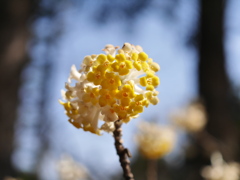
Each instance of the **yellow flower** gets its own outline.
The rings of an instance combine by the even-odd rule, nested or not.
[[[196,133],[202,130],[205,126],[207,122],[206,114],[204,106],[200,103],[198,102],[194,102],[190,104],[189,104],[186,108],[179,110],[173,113],[171,116],[172,121],[179,127],[191,133]]]
[[[145,95],[145,96],[151,104],[156,105],[159,101],[158,96],[157,98],[158,92],[148,91],[150,92],[146,92]]]
[[[147,71],[149,68],[149,66],[147,62],[146,62],[148,58],[148,55],[144,52],[140,52],[139,54],[135,53],[132,53],[132,58],[134,61],[133,65],[139,72],[140,70]]]
[[[110,90],[105,89],[101,89],[99,93],[100,93],[99,104],[101,107],[108,105],[110,105],[110,106],[116,103],[115,94],[116,96],[117,91],[115,90],[110,91]]]
[[[152,71],[156,72],[160,70],[160,68],[159,64],[155,63],[157,62],[152,62],[154,61],[150,58],[149,57],[148,62],[149,67]]]
[[[129,106],[130,103],[132,98],[134,98],[135,95],[134,94],[133,88],[128,84],[127,84],[122,87],[122,88],[116,95],[117,98],[120,99],[122,107],[123,106]]]
[[[100,66],[96,66],[98,67],[93,67],[93,71],[90,71],[87,75],[87,79],[89,82],[93,82],[95,86],[96,85],[100,85],[102,81],[104,78],[105,74],[105,70],[101,68],[103,67]]]
[[[171,152],[174,146],[175,142],[176,136],[173,130],[169,127],[165,127],[152,123],[142,122],[139,126],[140,131],[137,136],[136,139],[139,146],[139,150],[141,154],[145,157],[149,159],[157,159],[162,157]]]
[[[124,54],[118,54],[117,56],[116,54],[116,59],[117,61],[112,64],[112,67],[114,72],[118,72],[120,76],[121,75],[127,75],[129,73],[130,69],[134,68],[133,67],[132,62],[130,60],[126,60],[126,58]]]
[[[121,82],[120,77],[116,75],[112,72],[109,72],[105,74],[106,77],[101,83],[102,88],[105,89],[113,90],[118,89],[119,86],[121,86]]]
[[[96,61],[100,64],[105,64],[103,63],[107,61],[107,56],[103,54],[99,54],[101,55],[98,55]]]
[[[74,115],[78,114],[77,109],[73,107],[74,106],[70,103],[72,102],[67,102],[65,103],[61,101],[59,101],[61,105],[62,104],[63,105],[66,111],[66,114],[70,117],[74,116]]]
[[[144,111],[144,107],[148,107],[150,103],[155,105],[159,102],[157,96],[158,92],[154,89],[160,84],[159,78],[154,74],[160,69],[159,65],[150,58],[147,55],[140,46],[135,46],[129,43],[124,43],[123,47],[120,50],[118,46],[108,45],[107,44],[103,50],[106,54],[96,54],[85,56],[80,70],[77,70],[73,64],[67,84],[65,85],[66,91],[62,91],[62,94],[64,101],[59,102],[64,106],[66,114],[69,118],[69,122],[76,127],[96,134],[100,134],[102,130],[109,132],[114,131],[114,126],[113,125],[116,120],[120,120],[126,123],[132,119],[137,117],[140,113]],[[98,125],[99,119],[104,122],[100,128]],[[142,86],[147,88],[142,90]],[[74,86],[72,81],[72,80],[74,80]]]
[[[118,115],[119,119],[120,119],[124,122],[126,123],[129,122],[130,118],[131,120],[130,113],[129,114],[130,110],[128,106],[126,106],[114,104],[113,108],[114,110]]]
[[[146,87],[146,91],[147,90],[153,91],[155,87],[157,87],[160,83],[160,82],[159,78],[155,75],[151,73],[146,73],[148,74],[144,77],[141,77],[140,80],[140,84],[145,87]]]
[[[103,71],[110,70],[111,72],[111,59],[105,55],[104,54],[100,54],[97,58],[96,60],[96,64],[100,67],[97,67]]]
[[[58,102],[63,105],[66,111],[66,115],[70,118],[69,121],[69,122],[77,128],[80,128],[81,127],[80,124],[70,120],[73,119],[78,113],[77,109],[74,108],[70,102],[67,102],[65,103],[61,101]]]
[[[144,98],[143,94],[141,94],[137,95],[134,99],[134,101],[130,103],[130,109],[132,109],[133,110],[132,115],[135,115],[143,112],[144,110],[144,106],[147,107],[148,107],[149,103],[149,101],[148,100]]]

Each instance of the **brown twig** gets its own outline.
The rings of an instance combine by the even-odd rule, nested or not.
[[[157,165],[158,167],[157,163],[158,163],[156,159],[148,159],[147,168],[147,180],[156,180],[158,179],[157,168],[158,168]]]
[[[128,149],[123,146],[123,141],[121,137],[122,137],[122,130],[121,126],[122,124],[120,120],[117,120],[115,123],[115,129],[113,133],[115,141],[115,146],[117,153],[119,157],[119,160],[123,170],[123,175],[126,180],[134,180],[134,179],[133,175],[131,171],[130,162],[128,158],[129,157],[131,157],[131,155]]]

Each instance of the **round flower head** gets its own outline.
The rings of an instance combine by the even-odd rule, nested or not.
[[[65,153],[57,163],[57,169],[59,177],[60,180],[70,180],[85,179],[89,179],[89,174],[87,170],[83,165],[78,163],[79,162],[74,161],[72,157],[66,154]]]
[[[140,130],[139,134],[136,136],[136,140],[138,144],[140,153],[145,157],[149,159],[157,159],[162,157],[171,152],[173,148],[175,143],[176,135],[173,130],[169,127],[167,127],[159,126],[153,123],[142,122],[139,126],[139,130]]]
[[[60,101],[66,110],[66,114],[69,118],[69,122],[77,128],[81,128],[86,131],[89,131],[96,134],[100,134],[101,130],[108,132],[114,131],[114,122],[120,120],[126,123],[135,118],[150,104],[156,105],[159,101],[157,97],[158,93],[155,88],[161,83],[155,73],[160,70],[160,66],[150,58],[147,55],[140,46],[135,46],[128,43],[125,43],[121,49],[112,45],[106,45],[103,50],[105,54],[94,55],[86,56],[83,60],[80,71],[73,64],[67,84],[65,85],[66,91],[62,91],[62,94],[64,101]],[[99,120],[104,121],[100,127]]]
[[[206,166],[202,169],[201,174],[204,178],[206,180],[239,180],[240,178],[240,164],[236,162],[228,162],[228,163],[224,161],[220,152],[214,152],[211,157],[211,166]]]
[[[201,131],[205,126],[207,122],[207,120],[204,106],[200,103],[199,102],[195,102],[193,103],[192,103],[184,109],[174,112],[171,117],[174,123],[178,126],[184,129],[189,132],[195,133]]]

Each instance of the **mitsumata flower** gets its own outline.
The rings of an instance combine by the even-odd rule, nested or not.
[[[203,105],[199,102],[192,102],[185,108],[181,110],[175,111],[171,116],[172,120],[176,126],[184,129],[188,132],[191,133],[195,133],[199,132],[204,129],[205,126],[207,122],[207,119],[205,109]]]
[[[240,164],[237,162],[231,161],[233,162],[225,162],[220,152],[216,151],[211,156],[211,166],[206,166],[202,169],[201,173],[202,177],[206,180],[239,180],[240,178]]]
[[[112,45],[106,45],[103,51],[107,54],[92,55],[86,56],[83,60],[80,71],[73,64],[68,81],[65,85],[66,91],[62,91],[63,101],[59,101],[64,107],[69,118],[69,122],[77,128],[81,128],[86,131],[89,131],[96,134],[100,134],[102,129],[103,131],[110,132],[114,131],[114,122],[120,120],[126,123],[135,118],[150,104],[156,105],[159,101],[157,97],[158,93],[155,88],[161,83],[155,73],[160,70],[160,66],[150,58],[147,55],[140,46],[135,46],[128,43],[125,43],[121,49]],[[101,119],[102,123],[99,122]]]
[[[141,122],[141,124],[139,124],[139,129],[140,131],[136,137],[136,138],[139,148],[140,153],[146,158],[149,159],[156,159],[161,158],[173,150],[175,143],[176,139],[176,135],[174,131],[171,127],[165,126],[160,126],[156,124],[152,123],[145,122]]]

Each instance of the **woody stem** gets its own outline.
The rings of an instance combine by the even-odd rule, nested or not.
[[[149,159],[147,165],[147,180],[156,180],[158,179],[157,168],[157,160],[153,159]]]
[[[130,162],[131,161],[127,158],[132,156],[130,154],[128,150],[128,149],[123,146],[122,133],[122,127],[121,129],[122,122],[119,120],[118,119],[115,123],[115,129],[113,133],[115,141],[115,146],[117,153],[119,157],[119,161],[123,170],[123,175],[126,180],[134,180],[134,177],[131,171]]]

